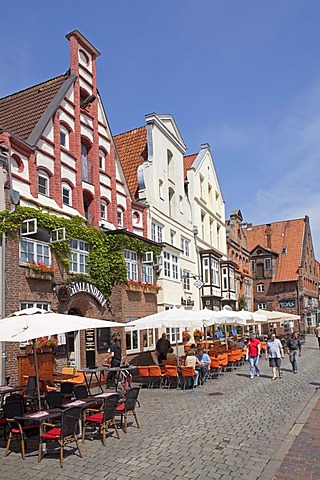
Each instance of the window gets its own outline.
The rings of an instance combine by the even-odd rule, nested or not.
[[[120,208],[117,208],[117,224],[119,227],[123,227],[123,212],[122,208],[118,207]]]
[[[209,258],[204,258],[203,261],[203,280],[206,285],[210,284],[210,279],[209,262]]]
[[[204,196],[204,176],[203,178],[200,174],[199,178],[200,184],[200,198],[202,198],[203,200]]]
[[[133,330],[131,331],[126,331],[126,349],[127,353],[139,352],[139,331],[137,330]]]
[[[255,273],[256,271],[256,264],[255,260],[253,260],[251,261],[252,269],[252,273]]]
[[[283,247],[282,250],[282,254],[286,254],[287,252],[287,247]]]
[[[213,246],[213,221],[214,220],[210,219],[209,224],[209,240],[210,246]]]
[[[258,303],[258,309],[266,309],[267,307],[266,303],[262,302],[263,303]]]
[[[37,220],[35,217],[34,219],[30,219],[26,220],[23,221],[20,228],[20,232],[21,236],[26,236],[36,234],[38,229],[37,226]]]
[[[24,264],[32,262],[39,263],[43,263],[48,266],[52,265],[51,264],[51,249],[48,244],[33,240],[25,238],[20,238],[20,263]]]
[[[217,225],[217,248],[219,251],[220,247],[220,229],[221,229],[220,225]]]
[[[69,147],[69,133],[67,129],[65,127],[61,126],[60,129],[60,145],[65,148],[68,149]]]
[[[264,284],[261,283],[257,285],[257,292],[263,292],[265,291],[265,287]]]
[[[230,287],[230,291],[236,292],[235,291],[235,277],[234,273],[235,273],[233,269],[229,269],[229,277]]]
[[[181,329],[172,327],[173,328],[166,328],[166,333],[167,337],[171,344],[176,344],[177,342],[181,342]]]
[[[201,231],[202,239],[206,238],[205,237],[205,213],[203,212],[201,212]]]
[[[127,278],[131,280],[137,280],[138,278],[138,266],[137,253],[129,250],[124,250],[124,255],[127,271]]]
[[[264,261],[264,266],[265,270],[271,270],[271,258],[265,258]]]
[[[174,245],[175,243],[175,238],[176,232],[172,230],[170,230],[170,241],[171,245]]]
[[[64,183],[62,185],[62,201],[64,205],[72,206],[72,192],[71,188],[68,184]]]
[[[139,212],[135,211],[132,214],[132,219],[133,225],[139,225],[141,220],[141,217]]]
[[[181,238],[181,249],[183,254],[187,256],[191,255],[190,254],[190,241],[182,237]]]
[[[88,150],[86,146],[82,142],[81,145],[81,151],[82,171],[82,180],[88,182],[89,182],[89,173],[88,154]]]
[[[178,278],[178,256],[167,251],[163,251],[164,265],[164,276],[168,278],[171,278],[177,280]]]
[[[156,242],[161,243],[163,240],[163,236],[162,234],[163,230],[163,226],[159,224],[156,222],[152,221],[151,226],[151,239]]]
[[[62,227],[51,231],[50,236],[50,241],[51,243],[55,243],[63,241],[65,241],[65,229],[66,228]]]
[[[20,302],[20,308],[21,310],[29,308],[37,308],[42,309],[47,311],[51,309],[50,308],[51,304],[47,302],[31,302],[27,301],[25,302]]]
[[[153,284],[153,268],[151,265],[143,264],[142,263],[141,270],[141,276],[142,282],[146,283],[150,283]]]
[[[217,260],[213,259],[211,259],[212,278],[212,283],[214,286],[218,286],[220,285],[219,278],[219,263]]]
[[[97,331],[97,348],[99,353],[107,352],[109,348],[111,343],[110,338],[110,328],[98,328]]]
[[[107,212],[107,202],[103,201],[102,200],[100,205],[101,209],[101,219],[103,220],[107,220],[108,217]]]
[[[225,267],[223,267],[222,270],[222,290],[228,290],[228,269]]]
[[[151,328],[148,329],[140,331],[142,332],[143,346],[144,351],[150,350],[155,348],[155,329]]]
[[[80,273],[89,274],[89,247],[88,243],[84,242],[83,240],[79,240],[71,239],[70,242],[70,254],[69,258],[70,266],[70,271],[73,273]]]
[[[38,193],[44,195],[48,196],[49,194],[49,178],[48,174],[44,172],[39,170],[38,173]]]
[[[106,164],[105,160],[106,156],[105,158],[105,153],[101,150],[99,150],[99,166],[100,170],[105,170]]]
[[[186,270],[183,270],[183,275],[182,273],[183,281],[183,286],[184,290],[190,291],[191,290],[190,273],[192,273]]]

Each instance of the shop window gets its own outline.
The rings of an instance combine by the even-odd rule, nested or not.
[[[171,328],[166,328],[166,333],[167,337],[171,344],[176,344],[177,342],[181,342],[181,328],[169,327]]]
[[[149,329],[143,330],[141,331],[142,335],[143,343],[143,349],[144,351],[153,350],[155,349],[155,329],[151,328]]]
[[[110,328],[101,328],[97,329],[97,349],[99,353],[103,353],[108,351],[109,348],[111,343],[110,334]]]
[[[139,346],[139,331],[137,330],[133,330],[131,331],[127,331],[126,334],[126,350],[127,354],[135,353],[139,351],[140,347]]]

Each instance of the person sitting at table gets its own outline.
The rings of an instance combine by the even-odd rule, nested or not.
[[[166,360],[176,360],[177,358],[176,354],[175,354],[173,349],[174,348],[170,347],[166,356]]]
[[[219,339],[223,338],[223,333],[219,327],[218,327],[217,331],[215,333],[215,338],[221,340]]]
[[[195,351],[194,349],[190,349],[187,353],[187,355],[185,359],[185,366],[191,366],[195,369],[196,376],[194,379],[194,387],[198,386],[199,371],[198,369],[202,367],[201,363],[195,355]],[[192,387],[192,378],[188,376],[187,381],[187,387],[190,388]]]
[[[110,347],[110,353],[112,358],[111,361],[111,367],[119,367],[121,363],[121,351],[119,339],[116,336],[113,340],[113,344]],[[108,374],[107,381],[109,388],[115,388],[115,383],[116,373],[118,372],[110,371]]]
[[[200,361],[201,365],[201,367],[199,367],[200,376],[200,380],[202,383],[206,382],[206,376],[208,372],[209,366],[211,364],[211,360],[208,354],[204,352],[204,348],[198,348],[197,351],[196,358]]]

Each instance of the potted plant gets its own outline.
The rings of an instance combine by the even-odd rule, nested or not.
[[[202,337],[203,339],[204,333],[204,332],[199,329],[195,329],[193,333],[194,339],[197,342],[201,341]]]
[[[36,340],[35,345],[37,350],[41,350],[44,354],[46,352],[50,352],[58,345],[58,341],[57,338],[53,337],[49,338],[47,337],[41,337]]]
[[[186,330],[182,332],[182,340],[184,344],[186,344],[190,341],[191,337],[190,333]]]

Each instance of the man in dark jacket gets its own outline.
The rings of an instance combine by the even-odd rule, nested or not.
[[[292,365],[293,371],[293,373],[297,374],[298,364],[298,356],[301,356],[301,343],[298,337],[298,333],[294,332],[291,337],[287,342],[287,352],[290,356],[290,361]]]
[[[158,357],[159,362],[163,361],[161,360],[166,360],[166,356],[171,346],[170,341],[167,339],[166,334],[167,333],[163,333],[161,338],[157,341],[156,345],[156,349]]]

